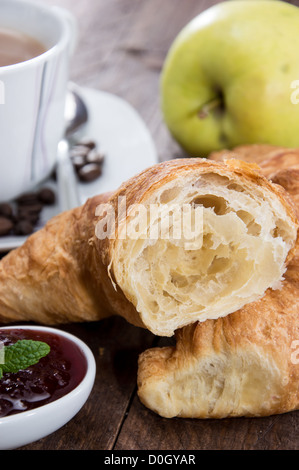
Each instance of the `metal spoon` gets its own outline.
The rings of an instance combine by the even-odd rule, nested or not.
[[[69,82],[67,92],[65,110],[65,119],[66,125],[65,132],[65,136],[68,137],[71,135],[84,125],[88,120],[88,113],[87,108],[79,93],[77,90],[75,85]]]
[[[67,93],[65,111],[65,137],[59,142],[58,146],[57,169],[56,169],[60,206],[61,211],[65,211],[79,206],[81,204],[78,192],[77,178],[71,161],[69,155],[69,140],[73,133],[81,128],[88,120],[88,112],[85,104],[75,86],[71,83],[69,83]]]

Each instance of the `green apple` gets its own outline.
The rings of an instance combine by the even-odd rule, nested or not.
[[[169,49],[162,71],[161,80],[161,105],[165,122],[174,138],[192,156],[206,156],[212,151],[244,144],[261,143],[291,147],[299,147],[299,103],[294,94],[299,86],[299,8],[278,0],[229,0],[211,7],[192,20],[178,35]]]

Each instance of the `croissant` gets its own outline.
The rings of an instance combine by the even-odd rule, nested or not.
[[[177,329],[194,322],[222,317],[263,296],[268,288],[279,289],[287,265],[294,255],[298,224],[294,205],[287,193],[281,186],[272,183],[261,175],[257,166],[234,160],[219,162],[193,158],[174,160],[155,165],[125,183],[116,192],[91,198],[82,206],[56,216],[42,229],[28,238],[24,245],[8,254],[0,263],[0,319],[2,323],[22,320],[48,324],[98,320],[113,314],[121,315],[134,325],[147,328],[156,335],[172,336]]]
[[[218,418],[247,416],[252,417],[265,416],[299,409],[299,243],[297,243],[294,257],[288,266],[281,290],[268,290],[262,298],[246,305],[237,311],[223,318],[194,323],[176,331],[176,346],[148,349],[139,357],[138,378],[138,395],[143,404],[163,417]],[[299,211],[299,150],[268,149],[264,146],[255,146],[255,152],[250,146],[215,155],[218,161],[228,158],[251,159],[256,158],[265,174],[271,175],[272,181],[283,186],[290,193]],[[287,167],[292,158],[293,167]]]
[[[256,145],[239,146],[232,150],[225,150],[214,152],[208,157],[214,161],[224,161],[227,159],[236,159],[251,163],[253,162],[258,165],[262,174],[273,181],[272,176],[278,171],[290,169],[294,170],[299,168],[299,153],[298,149],[286,148],[268,145],[254,144]]]

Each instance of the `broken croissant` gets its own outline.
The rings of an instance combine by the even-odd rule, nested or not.
[[[163,417],[218,418],[245,416],[265,416],[299,409],[299,244],[297,244],[296,254],[288,266],[281,290],[268,290],[263,298],[246,305],[239,310],[226,317],[186,326],[177,332],[175,347],[156,348],[145,351],[139,358],[138,381],[138,394],[142,403]],[[223,158],[258,158],[262,153],[268,163],[261,166],[265,174],[271,174],[272,181],[285,187],[294,200],[299,212],[299,151],[270,149],[272,153],[256,146],[252,154],[249,147],[233,152],[223,153]],[[289,159],[293,160],[294,167],[288,167]]]
[[[2,323],[22,320],[48,324],[97,320],[115,313],[121,315],[134,325],[145,327],[157,335],[171,336],[176,329],[194,322],[222,317],[263,296],[267,288],[279,288],[288,262],[292,259],[297,232],[297,220],[294,207],[287,194],[280,186],[273,184],[259,173],[258,167],[233,160],[222,163],[193,158],[169,161],[150,168],[124,184],[114,193],[92,198],[83,206],[57,216],[38,232],[29,237],[24,245],[8,254],[0,263],[0,319]]]

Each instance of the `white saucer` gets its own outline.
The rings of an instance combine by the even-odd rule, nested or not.
[[[151,136],[143,121],[133,107],[122,99],[109,93],[83,87],[77,89],[87,106],[89,119],[83,129],[72,137],[74,138],[87,137],[95,141],[99,150],[105,154],[102,176],[93,182],[87,183],[78,183],[78,192],[81,205],[90,197],[108,191],[115,190],[126,180],[152,165],[158,163],[158,156]],[[57,195],[57,204],[44,208],[36,230],[40,229],[49,219],[61,212],[59,204],[59,196],[56,183],[51,179],[42,183],[41,187],[52,187]],[[27,237],[23,236],[0,237],[0,252],[6,252],[23,244]]]

